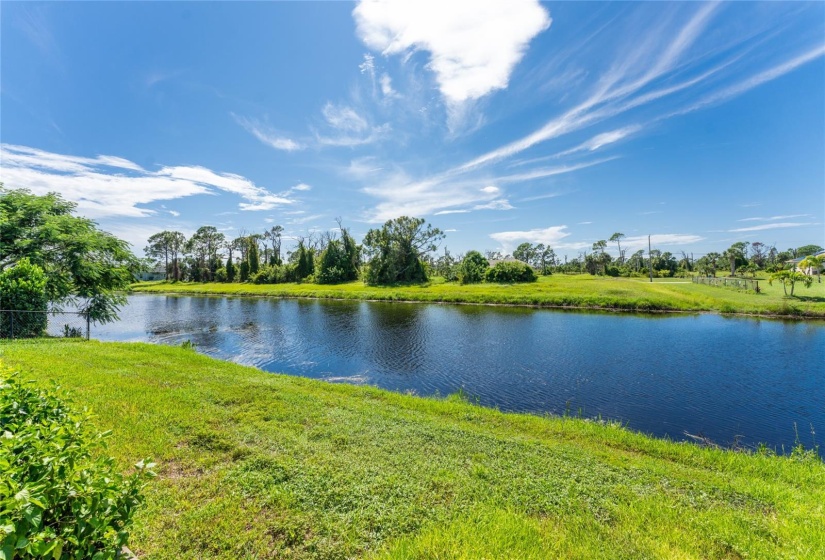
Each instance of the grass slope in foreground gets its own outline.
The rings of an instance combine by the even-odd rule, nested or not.
[[[361,386],[339,385],[280,375],[215,360],[178,347],[77,341],[37,341],[0,344],[0,361],[43,384],[55,380],[72,394],[76,404],[87,404],[96,411],[99,428],[114,430],[109,450],[124,468],[145,455],[157,460],[159,475],[148,488],[148,507],[138,514],[131,546],[144,558],[555,558],[825,558],[825,464],[809,456],[773,457],[716,450],[650,438],[615,426],[577,420],[499,413],[450,398],[440,400],[419,398]]]
[[[583,308],[605,308],[638,311],[707,311],[825,318],[825,283],[815,283],[809,288],[796,286],[796,298],[785,298],[779,284],[771,286],[765,281],[760,281],[761,294],[741,292],[730,289],[694,284],[687,280],[657,280],[652,283],[640,278],[609,278],[586,275],[554,275],[540,278],[536,283],[507,285],[486,283],[469,285],[445,282],[440,277],[425,285],[377,287],[358,282],[337,285],[297,284],[274,284],[262,285],[230,283],[179,283],[159,282],[135,284],[132,288],[138,292],[295,297],[401,301],[410,301],[553,306]]]

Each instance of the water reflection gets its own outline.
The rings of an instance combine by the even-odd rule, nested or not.
[[[602,313],[575,313],[523,308],[264,299],[179,297],[132,295],[119,323],[94,329],[94,337],[112,340],[141,340],[172,344],[191,340],[200,352],[273,371],[346,382],[368,383],[394,390],[443,395],[462,390],[486,405],[508,410],[561,413],[565,410],[620,420],[641,431],[681,439],[685,432],[700,434],[723,444],[739,439],[748,444],[793,445],[796,422],[802,443],[813,445],[809,425],[825,431],[825,366],[820,354],[825,345],[824,323],[758,320],[710,315],[648,316]]]

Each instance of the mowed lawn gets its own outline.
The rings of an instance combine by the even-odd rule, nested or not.
[[[636,311],[702,311],[825,318],[825,283],[814,282],[809,289],[797,284],[794,298],[784,296],[782,286],[776,283],[772,286],[764,279],[759,280],[760,294],[719,287],[694,284],[688,279],[655,279],[653,283],[643,278],[614,278],[585,275],[557,275],[541,277],[537,282],[526,284],[486,284],[461,285],[455,282],[448,283],[439,277],[424,285],[375,287],[359,281],[340,285],[322,285],[307,283],[268,284],[161,282],[135,284],[133,289],[137,292],[327,298],[374,300],[453,302],[616,309]]]
[[[825,558],[825,465],[810,452],[781,457],[717,450],[645,437],[618,426],[573,419],[507,414],[465,403],[460,398],[426,399],[360,386],[339,385],[269,373],[205,357],[189,349],[142,344],[47,340],[0,343],[0,362],[44,386],[55,380],[78,406],[92,407],[100,430],[113,430],[109,451],[124,469],[145,456],[157,462],[159,476],[147,487],[148,506],[139,513],[130,546],[144,559],[210,558],[514,558],[523,559],[578,558],[632,559],[643,558]],[[541,282],[538,288],[551,289],[553,282]]]

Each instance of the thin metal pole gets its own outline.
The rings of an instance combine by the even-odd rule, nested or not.
[[[649,234],[648,238],[649,244],[649,267],[650,281],[652,284],[653,280],[653,276],[651,246],[651,237]]]
[[[87,313],[86,320],[86,339],[90,341],[90,318],[88,314]]]
[[[10,320],[11,334],[11,338],[13,341],[15,335],[14,328],[14,315],[12,311],[9,311]]]

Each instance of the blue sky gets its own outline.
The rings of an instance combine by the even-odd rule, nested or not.
[[[339,216],[357,237],[386,220],[404,214],[423,217],[448,233],[444,243],[451,251],[511,249],[523,241],[547,243],[570,257],[620,230],[632,249],[645,247],[650,233],[658,249],[699,254],[725,248],[735,241],[762,241],[782,249],[825,240],[825,3],[640,3],[421,2],[160,3],[0,3],[0,129],[2,182],[42,193],[54,190],[79,203],[80,212],[142,249],[149,234],[168,228],[190,234],[201,225],[215,225],[229,237],[282,224],[291,237],[332,228]]]

